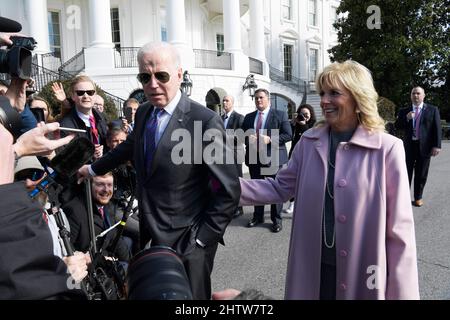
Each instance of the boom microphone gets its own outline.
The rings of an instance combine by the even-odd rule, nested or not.
[[[29,193],[30,197],[34,197],[41,191],[46,191],[50,184],[55,183],[62,184],[67,183],[72,176],[77,173],[78,169],[88,162],[93,157],[95,149],[94,145],[85,137],[79,137],[74,139],[60,152],[50,161],[50,166],[53,170],[47,177],[38,184],[34,190]]]
[[[22,25],[19,23],[13,20],[7,18],[1,17],[0,18],[0,32],[12,33],[19,32],[22,30]]]

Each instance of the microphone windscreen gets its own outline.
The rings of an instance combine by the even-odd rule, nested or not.
[[[0,17],[0,32],[12,33],[19,32],[22,30],[22,25],[19,23],[13,20],[2,17]]]
[[[77,171],[93,157],[95,149],[94,145],[85,137],[79,137],[73,139],[68,145],[51,160],[51,166],[56,172],[58,176],[65,178],[69,178],[74,175]]]

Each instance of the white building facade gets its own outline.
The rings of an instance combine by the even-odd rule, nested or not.
[[[318,96],[310,91],[316,74],[325,66],[330,63],[327,50],[337,44],[337,34],[332,25],[336,18],[336,10],[339,5],[339,0],[20,0],[15,2],[0,0],[0,15],[20,22],[23,26],[22,34],[34,37],[38,43],[35,60],[37,73],[56,73],[70,75],[83,72],[88,75],[107,92],[124,100],[141,87],[135,77],[138,72],[136,57],[137,49],[149,41],[168,41],[180,49],[183,70],[188,70],[192,83],[192,99],[220,111],[221,98],[226,93],[235,96],[235,109],[244,114],[254,110],[254,104],[248,90],[243,88],[248,75],[252,74],[258,87],[268,89],[272,95],[272,104],[275,108],[288,110],[292,114],[299,105],[306,87],[309,92],[307,102],[314,105],[318,111]]]

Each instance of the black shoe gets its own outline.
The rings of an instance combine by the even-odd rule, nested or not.
[[[250,228],[255,226],[259,224],[264,222],[263,220],[255,219],[257,218],[252,218],[248,223],[247,227]]]
[[[281,231],[282,229],[282,225],[277,223],[274,223],[272,226],[272,232],[277,233]]]
[[[242,208],[238,208],[234,214],[232,218],[234,219],[242,215],[243,215],[243,211]]]

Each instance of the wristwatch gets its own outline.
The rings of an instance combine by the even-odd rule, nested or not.
[[[205,248],[206,246],[201,240],[197,239],[196,238],[196,242],[200,247]]]

